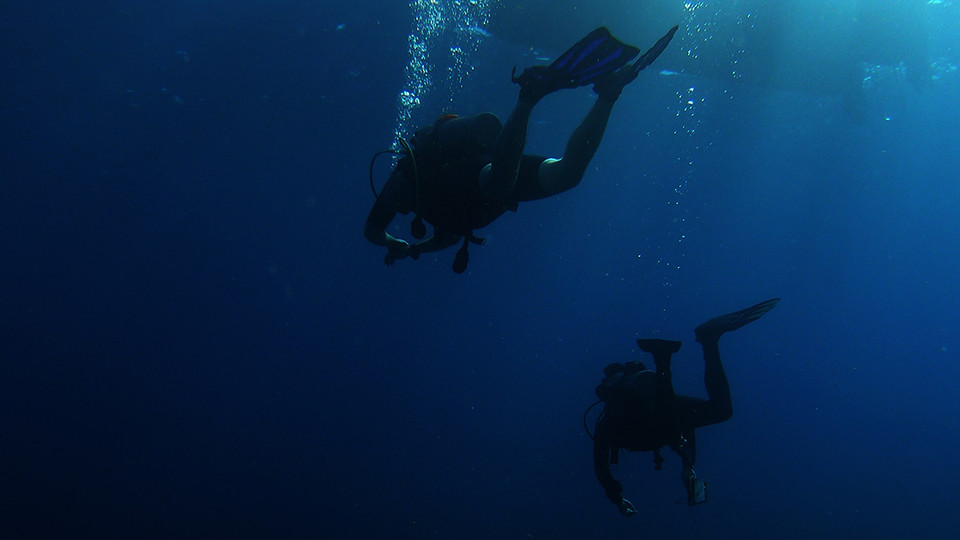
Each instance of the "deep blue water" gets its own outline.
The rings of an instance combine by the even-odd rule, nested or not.
[[[491,240],[473,249],[467,274],[452,274],[453,249],[384,267],[382,251],[363,241],[362,226],[373,199],[366,176],[371,153],[390,144],[398,119],[397,95],[408,85],[408,36],[416,28],[407,2],[208,1],[174,2],[36,2],[0,7],[0,234],[3,307],[0,311],[0,538],[953,538],[959,525],[956,503],[960,361],[956,314],[960,307],[958,128],[960,5],[902,0],[803,15],[758,1],[734,7],[663,2],[663,12],[682,20],[637,19],[634,3],[558,3],[556,20],[543,19],[539,3],[504,3],[485,27],[454,30],[477,40],[467,78],[423,96],[415,121],[449,111],[508,114],[516,95],[508,69],[559,53],[553,42],[607,23],[623,38],[645,46],[678,21],[682,28],[672,48],[620,97],[601,147],[581,185],[566,194],[526,204],[480,232]],[[667,451],[663,472],[655,471],[649,454],[626,454],[616,474],[641,515],[627,520],[606,500],[592,473],[591,446],[580,420],[607,363],[639,358],[636,337],[682,339],[685,345],[673,362],[677,392],[703,396],[702,364],[691,329],[705,319],[777,296],[784,298],[774,311],[720,343],[736,409],[731,421],[698,430],[698,473],[709,483],[710,503],[690,509],[684,504],[677,457]],[[594,98],[588,88],[551,95],[535,110],[527,150],[555,156]],[[409,238],[406,219],[397,219],[391,232]],[[433,57],[442,74],[448,57]]]

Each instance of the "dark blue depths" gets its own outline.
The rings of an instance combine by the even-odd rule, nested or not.
[[[100,3],[95,8],[54,1],[2,9],[0,245],[4,306],[0,313],[1,535],[5,538],[604,538],[810,538],[949,538],[959,523],[952,509],[957,412],[958,209],[956,76],[948,73],[925,89],[866,96],[864,116],[853,120],[839,96],[679,73],[684,50],[669,51],[624,92],[585,182],[567,194],[528,204],[482,231],[491,241],[474,249],[467,275],[451,273],[452,251],[383,267],[381,251],[363,242],[362,223],[372,199],[365,177],[369,155],[390,143],[407,56],[410,7],[395,1],[342,6],[288,0],[280,2]],[[702,365],[691,330],[700,321],[777,295],[779,308],[720,343],[735,402],[733,420],[700,430],[698,472],[710,485],[710,503],[687,509],[674,455],[656,472],[649,455],[627,455],[616,473],[641,514],[627,521],[605,499],[591,471],[590,443],[580,424],[606,363],[638,358],[637,336],[684,340],[674,364],[677,391],[702,396]],[[516,92],[508,78],[510,65],[533,61],[526,47],[492,35],[472,58],[476,71],[457,98],[457,112],[509,112]],[[556,156],[593,98],[589,88],[549,96],[537,109],[530,131],[530,151]],[[451,109],[437,96],[422,112],[430,117]],[[404,219],[393,232],[408,237]]]

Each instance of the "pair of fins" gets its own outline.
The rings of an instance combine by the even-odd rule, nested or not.
[[[696,340],[701,343],[714,342],[724,333],[736,330],[758,319],[775,307],[781,299],[773,298],[736,312],[729,313],[713,318],[708,321],[697,326],[695,330]],[[681,342],[659,339],[638,339],[637,343],[641,350],[653,354],[658,363],[663,359],[669,361],[670,356],[681,348]]]
[[[648,50],[628,65],[640,53],[640,49],[617,40],[606,27],[600,27],[591,32],[564,53],[548,66],[528,68],[518,77],[513,72],[512,81],[522,86],[535,85],[543,89],[545,93],[592,84],[622,68],[630,73],[628,80],[632,80],[642,70],[653,62],[667,47],[679,27],[674,26]]]

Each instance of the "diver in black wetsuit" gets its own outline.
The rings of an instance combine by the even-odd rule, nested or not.
[[[743,310],[711,319],[695,328],[696,338],[703,348],[705,367],[704,377],[708,400],[674,394],[670,365],[671,355],[680,349],[680,342],[655,339],[638,339],[640,349],[653,354],[656,367],[656,372],[649,371],[639,362],[608,365],[605,369],[605,378],[595,391],[606,407],[596,422],[593,451],[595,473],[607,496],[624,516],[633,516],[637,511],[633,504],[622,496],[622,486],[610,473],[610,463],[616,464],[620,449],[631,451],[654,451],[657,470],[661,468],[660,448],[667,445],[682,458],[682,477],[690,505],[706,502],[705,484],[697,477],[693,469],[696,457],[695,428],[727,421],[732,415],[732,405],[728,383],[720,358],[718,343],[723,333],[737,329],[757,319],[777,305],[780,299],[775,298]]]
[[[432,126],[418,130],[412,141],[413,147],[401,140],[406,150],[370,212],[365,225],[365,237],[371,243],[388,248],[385,263],[390,266],[397,260],[447,248],[464,239],[453,268],[458,274],[466,270],[468,243],[484,243],[472,231],[488,225],[508,210],[516,210],[518,203],[545,198],[573,188],[580,182],[602,139],[610,113],[624,86],[629,83],[664,50],[676,31],[675,26],[649,50],[628,64],[640,52],[636,48],[619,42],[603,27],[592,32],[549,66],[537,66],[526,69],[512,80],[520,86],[519,99],[505,126],[490,112],[467,118],[443,116]],[[528,122],[533,108],[540,99],[553,92],[592,84],[599,98],[569,139],[562,160],[523,154]],[[413,244],[388,234],[386,230],[398,212],[406,214],[412,211],[417,215],[410,229],[416,239],[425,237],[424,220],[434,225],[434,235]]]

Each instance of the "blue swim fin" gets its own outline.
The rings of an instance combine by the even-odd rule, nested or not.
[[[653,62],[666,48],[678,30],[678,26],[674,26],[649,49],[632,64],[630,68],[634,72],[638,73]]]
[[[724,333],[738,329],[756,320],[774,308],[780,300],[780,298],[774,298],[736,312],[719,316],[699,325],[695,329],[696,340],[702,344],[706,340],[713,340],[718,339]]]
[[[617,100],[624,86],[636,79],[640,71],[651,64],[667,47],[678,30],[678,26],[674,26],[649,49],[636,60],[597,82],[594,88],[597,93],[602,97],[609,100]]]
[[[558,78],[562,74],[568,77],[572,88],[590,84],[621,67],[640,53],[639,49],[621,42],[611,35],[608,29],[600,26],[585,37],[555,60],[547,69],[558,74]]]
[[[512,76],[512,81],[521,86],[521,98],[531,99],[535,101],[550,93],[563,89],[574,88],[591,84],[622,67],[639,54],[639,49],[618,40],[603,26],[591,32],[564,53],[548,66],[536,66],[527,68],[517,77],[515,67]]]

